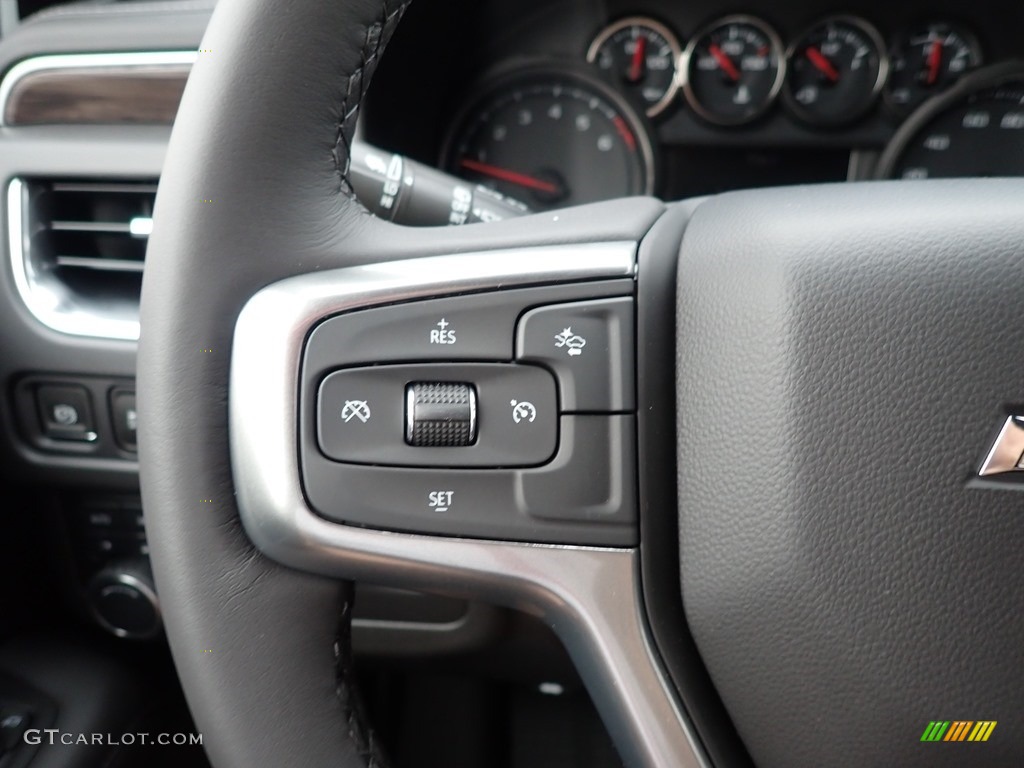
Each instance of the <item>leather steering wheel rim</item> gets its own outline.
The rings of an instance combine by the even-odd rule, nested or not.
[[[244,300],[264,283],[314,267],[352,265],[361,249],[341,247],[355,232],[370,238],[380,223],[364,214],[347,185],[348,149],[364,90],[406,4],[366,1],[329,3],[227,2],[217,7],[180,111],[169,152],[157,209],[159,224],[152,237],[143,303],[144,334],[139,352],[140,450],[147,525],[154,569],[179,674],[212,761],[218,765],[379,765],[382,757],[363,727],[351,691],[346,655],[351,585],[292,571],[260,555],[242,530],[234,502],[227,440],[225,399],[233,322]],[[259,130],[238,130],[242,125],[259,125]]]

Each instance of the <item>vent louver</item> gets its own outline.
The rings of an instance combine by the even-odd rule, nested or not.
[[[138,308],[145,249],[151,228],[156,182],[25,179],[12,182],[8,204],[12,257],[20,291],[30,310],[45,324],[59,331],[79,335],[124,339],[138,338]]]

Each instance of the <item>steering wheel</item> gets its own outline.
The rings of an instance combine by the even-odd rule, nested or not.
[[[139,378],[142,485],[153,564],[175,663],[211,761],[221,766],[378,766],[386,760],[357,706],[348,651],[352,579],[471,596],[531,612],[547,621],[564,641],[627,765],[683,767],[724,764],[710,712],[725,711],[757,766],[1006,765],[1024,753],[1022,646],[1024,512],[1013,472],[980,479],[977,468],[1024,403],[1024,361],[1016,331],[1024,298],[1024,183],[1006,180],[860,184],[754,191],[671,205],[635,198],[482,226],[411,231],[374,219],[354,199],[347,179],[349,148],[363,94],[406,5],[374,1],[220,0],[177,118],[160,187],[143,291]],[[487,501],[392,522],[393,508],[370,497],[388,487],[319,454],[315,433],[323,370],[310,372],[311,346],[324,323],[459,296],[514,303],[511,324],[536,307],[619,297],[637,308],[619,326],[606,369],[623,399],[605,417],[567,408],[571,380],[559,366],[559,459],[599,417],[618,472],[582,472],[616,511],[554,521],[567,494],[552,500],[538,468],[505,474],[509,498],[535,492],[545,513],[494,523]],[[936,721],[966,736],[980,723],[999,723],[985,743],[933,743]],[[516,367],[511,325],[506,351],[493,350],[493,365]],[[453,484],[492,470],[446,468]],[[708,671],[705,680],[685,674],[688,662]],[[383,353],[366,366],[408,358]],[[342,369],[348,345],[331,345]]]

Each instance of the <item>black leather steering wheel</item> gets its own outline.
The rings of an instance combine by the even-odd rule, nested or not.
[[[1024,753],[1024,661],[1019,640],[1024,603],[1024,520],[1016,484],[974,479],[997,426],[1024,401],[1024,365],[1016,334],[1024,291],[1024,184],[1010,181],[854,185],[743,193],[669,207],[650,199],[626,200],[484,226],[414,232],[381,222],[362,210],[347,185],[348,151],[362,96],[405,6],[376,1],[220,0],[191,77],[172,136],[147,257],[139,360],[140,450],[146,522],[170,643],[186,694],[215,766],[377,766],[384,759],[353,697],[347,653],[351,600],[345,577],[484,597],[544,616],[566,643],[628,765],[708,766],[711,750],[650,632],[641,597],[640,549],[544,546],[384,532],[327,522],[306,508],[296,454],[298,377],[305,334],[325,316],[387,301],[519,285],[634,277],[634,262],[678,266],[676,327],[642,328],[640,348],[676,337],[678,401],[653,403],[639,434],[641,458],[652,420],[678,434],[678,523],[682,566],[663,585],[682,595],[699,655],[756,765],[959,765],[970,746],[973,765],[1005,765]],[[999,721],[985,745],[924,744],[919,738],[930,720]],[[641,517],[677,518],[641,490]]]

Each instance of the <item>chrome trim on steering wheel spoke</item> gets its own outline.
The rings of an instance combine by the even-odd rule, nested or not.
[[[468,596],[530,612],[543,618],[561,636],[628,766],[702,768],[708,763],[655,651],[640,602],[639,552],[634,549],[612,549],[460,539],[379,531],[331,523],[313,513],[304,502],[296,440],[298,433],[298,387],[304,343],[311,328],[330,315],[370,306],[472,291],[634,276],[636,245],[633,241],[522,249],[435,257],[357,267],[294,277],[266,287],[250,299],[237,320],[232,354],[229,407],[232,462],[241,519],[250,537],[265,554],[286,565],[312,572],[394,586]]]

